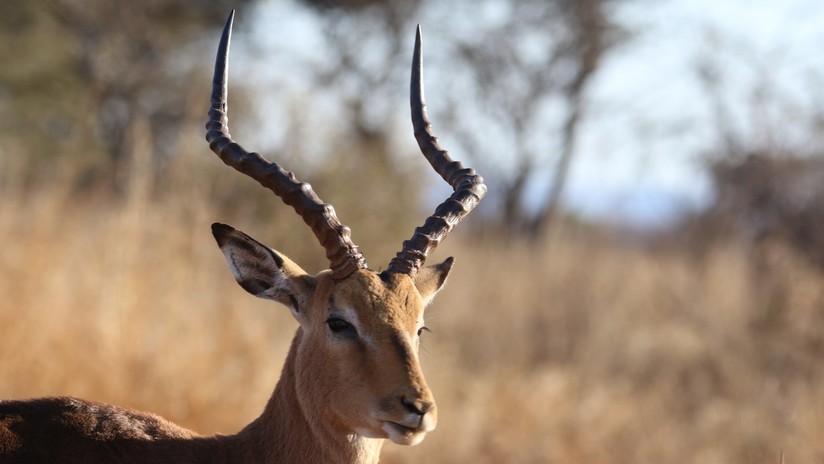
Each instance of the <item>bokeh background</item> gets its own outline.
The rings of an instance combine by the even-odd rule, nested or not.
[[[155,412],[202,433],[233,433],[257,416],[272,390],[296,325],[284,308],[250,297],[234,283],[208,231],[211,221],[230,222],[316,272],[326,266],[322,250],[293,211],[256,184],[222,165],[203,141],[214,49],[227,11],[237,7],[230,88],[232,134],[245,145],[295,171],[336,209],[374,268],[383,267],[448,191],[416,151],[408,118],[408,72],[415,24],[423,24],[429,113],[444,146],[486,177],[490,190],[484,202],[437,251],[432,262],[454,254],[458,261],[448,284],[429,311],[421,360],[441,409],[439,429],[414,449],[386,444],[383,462],[574,463],[807,463],[824,461],[824,57],[824,6],[815,0],[771,1],[507,0],[404,1],[344,0],[82,0],[0,1],[0,398],[72,395]]]

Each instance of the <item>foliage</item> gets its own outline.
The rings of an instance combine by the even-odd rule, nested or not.
[[[317,179],[343,199],[329,203],[369,203],[386,218],[383,225],[405,231],[411,220],[401,212],[417,207],[418,173],[405,110],[412,31],[416,20],[437,33],[438,43],[425,49],[438,67],[432,87],[449,89],[446,96],[430,103],[438,131],[453,134],[446,144],[460,158],[486,175],[493,189],[504,192],[488,200],[487,215],[502,229],[539,235],[557,207],[572,157],[578,122],[585,116],[585,87],[606,53],[621,39],[608,2],[533,1],[513,3],[491,0],[481,5],[463,1],[448,7],[439,2],[307,2],[307,11],[319,26],[309,33],[322,49],[303,52],[320,56],[296,58],[296,53],[275,59],[289,60],[287,77],[306,76],[297,87],[276,79],[272,86],[266,80],[267,68],[257,61],[239,82],[240,90],[253,91],[267,86],[266,95],[244,105],[244,92],[232,92],[232,125],[243,129],[237,135],[273,131],[281,137],[237,137],[280,162],[293,157],[313,163],[312,169],[298,169],[301,178]],[[229,7],[228,3],[191,0],[160,0],[124,5],[109,0],[5,2],[0,13],[4,33],[17,40],[2,40],[0,55],[19,65],[0,69],[0,135],[6,148],[1,164],[15,167],[23,176],[43,183],[73,177],[74,185],[123,192],[134,143],[146,144],[155,186],[162,187],[168,166],[183,151],[192,150],[191,128],[201,124],[215,35]],[[239,26],[252,31],[255,5],[231,5],[240,9]],[[244,69],[242,57],[254,54],[256,44],[235,48],[234,69]],[[500,143],[486,143],[490,135],[507,144],[512,157],[501,169]],[[443,8],[463,11],[454,24],[444,24]],[[554,187],[537,198],[528,187],[536,182]],[[547,112],[562,115],[558,124],[546,128]],[[359,223],[361,213],[343,208],[344,215]],[[495,21],[483,21],[490,11],[500,11]],[[369,180],[354,186],[347,180],[353,176]],[[470,36],[463,32],[470,23],[475,30]]]
[[[321,12],[322,28],[332,58],[315,69],[323,89],[338,82],[337,92],[342,92],[353,134],[359,138],[386,131],[385,118],[376,115],[391,115],[394,109],[386,110],[385,101],[394,95],[386,90],[398,89],[397,58],[406,47],[414,19],[424,24],[424,31],[434,31],[439,45],[426,47],[425,54],[434,57],[436,79],[429,85],[445,97],[431,103],[431,111],[450,135],[462,158],[485,175],[493,190],[501,192],[483,205],[495,226],[514,236],[542,237],[559,209],[566,178],[575,153],[575,140],[580,122],[587,116],[586,86],[597,73],[605,56],[628,36],[614,18],[613,1],[511,1],[489,0],[449,2],[390,2],[303,1]],[[367,60],[361,52],[367,48],[371,53]],[[342,75],[347,85],[340,85]]]
[[[821,461],[824,426],[822,310],[821,263],[821,151],[772,139],[789,125],[799,139],[819,143],[820,111],[760,118],[757,126],[736,134],[737,117],[726,110],[722,76],[707,62],[701,70],[720,133],[705,161],[718,193],[711,209],[684,223],[668,246],[654,249],[635,237],[618,239],[591,224],[531,245],[517,239],[523,231],[538,236],[558,197],[574,150],[575,126],[587,113],[586,88],[604,57],[626,37],[606,1],[363,2],[308,1],[323,53],[316,59],[294,60],[288,78],[301,81],[301,87],[268,85],[266,98],[243,93],[269,82],[250,71],[232,93],[234,134],[314,184],[321,197],[334,205],[375,268],[385,263],[422,218],[420,203],[430,204],[429,173],[411,144],[405,104],[411,31],[421,17],[441,45],[426,49],[431,116],[452,132],[445,145],[491,180],[485,239],[458,231],[439,251],[457,255],[456,270],[427,318],[435,333],[424,341],[424,364],[442,410],[440,429],[416,449],[387,448],[386,462],[777,462],[784,451],[788,463]],[[235,431],[260,411],[274,383],[295,325],[286,312],[249,298],[234,284],[207,232],[211,220],[231,221],[316,272],[327,263],[299,219],[268,192],[228,171],[208,152],[202,138],[215,37],[230,5],[200,0],[155,0],[131,4],[104,0],[0,2],[0,106],[0,240],[8,245],[0,259],[0,398],[69,394],[157,412],[203,433]],[[528,208],[538,176],[554,185],[537,208]],[[281,135],[272,140],[259,135],[265,129]],[[754,96],[776,95],[763,89],[753,89]],[[445,4],[456,13],[443,20]]]
[[[809,98],[816,90],[802,91],[803,98],[798,100],[800,81],[778,79],[777,75],[784,71],[741,44],[731,44],[731,39],[715,32],[707,39],[706,52],[697,60],[696,71],[715,124],[708,150],[700,156],[713,188],[713,199],[706,208],[684,218],[679,226],[692,241],[705,248],[733,240],[745,244],[750,250],[753,269],[762,274],[771,274],[773,250],[777,248],[784,253],[793,253],[824,270],[824,156],[822,152],[820,99]],[[814,65],[803,65],[802,70],[814,77],[821,77]],[[744,103],[734,104],[736,94],[747,95]],[[794,85],[787,89],[787,81]]]
[[[203,75],[204,66],[186,56],[204,33],[214,33],[229,9],[229,2],[196,0],[155,0],[127,3],[105,0],[79,1],[67,0],[2,2],[0,6],[1,56],[9,65],[0,68],[0,135],[4,143],[4,157],[27,160],[29,174],[41,181],[65,180],[64,172],[82,173],[88,180],[106,178],[110,185],[122,182],[124,162],[130,149],[129,134],[140,119],[146,119],[151,137],[150,153],[157,171],[181,148],[181,128],[193,114],[192,99],[207,92],[205,85],[191,85],[192,75]]]

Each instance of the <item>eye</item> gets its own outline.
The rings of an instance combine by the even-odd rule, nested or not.
[[[421,336],[423,332],[431,332],[431,331],[428,327],[424,326],[423,326],[418,330],[417,334],[419,338]]]
[[[344,320],[338,317],[333,317],[328,318],[326,322],[331,332],[335,334],[344,335],[356,335],[357,333],[356,329],[351,324]]]

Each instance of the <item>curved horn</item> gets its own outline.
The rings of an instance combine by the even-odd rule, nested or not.
[[[308,183],[299,182],[292,172],[285,171],[278,164],[267,161],[257,153],[250,153],[233,141],[228,131],[227,100],[228,57],[234,14],[234,9],[227,19],[220,42],[216,59],[206,138],[212,151],[218,155],[225,164],[256,180],[265,187],[271,190],[298,213],[309,226],[324,248],[334,277],[338,280],[345,278],[358,269],[365,269],[367,265],[364,258],[350,238],[350,229],[340,223],[332,206],[321,201]]]
[[[475,173],[474,169],[466,168],[458,161],[453,161],[446,150],[441,148],[428,120],[424,98],[422,71],[421,29],[418,25],[413,57],[410,92],[411,116],[415,137],[423,154],[438,174],[453,187],[454,193],[445,201],[438,206],[432,216],[428,217],[423,225],[415,229],[413,237],[403,243],[403,249],[391,261],[387,269],[389,273],[404,273],[414,276],[424,263],[426,258],[456,225],[476,207],[487,191],[483,178]]]

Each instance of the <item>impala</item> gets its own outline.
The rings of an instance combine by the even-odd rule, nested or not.
[[[154,415],[67,397],[0,402],[0,463],[79,462],[186,463],[200,462],[287,463],[377,462],[384,438],[403,445],[417,445],[437,424],[436,404],[421,370],[417,353],[420,333],[424,328],[424,308],[443,285],[454,261],[450,258],[434,266],[423,266],[427,256],[463,217],[476,206],[487,190],[481,177],[450,158],[433,135],[425,109],[422,82],[420,27],[416,36],[411,79],[411,107],[415,138],[428,162],[455,190],[414,233],[383,272],[371,271],[331,206],[322,202],[308,184],[298,182],[293,174],[236,144],[228,133],[227,104],[228,55],[234,11],[227,20],[218,48],[206,137],[212,150],[227,164],[270,189],[303,218],[326,251],[331,269],[310,276],[293,261],[228,225],[214,223],[211,229],[235,279],[248,293],[284,304],[299,324],[277,385],[262,414],[236,435],[203,437]]]

